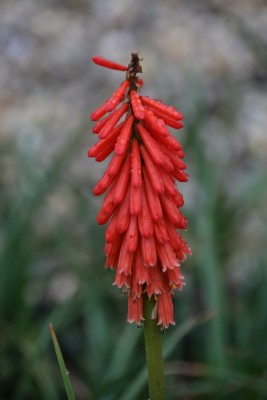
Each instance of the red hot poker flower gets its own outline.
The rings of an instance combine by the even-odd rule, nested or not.
[[[95,157],[97,161],[102,161],[113,152],[111,160],[103,176],[94,188],[94,195],[100,195],[107,191],[103,204],[97,218],[99,224],[109,223],[106,233],[105,253],[107,257],[106,266],[116,270],[114,284],[128,293],[128,321],[140,324],[143,319],[143,295],[153,296],[157,300],[155,314],[159,325],[165,328],[174,323],[172,298],[175,288],[181,289],[184,284],[179,265],[191,251],[177,229],[186,229],[187,220],[180,211],[184,203],[182,194],[178,191],[176,181],[185,182],[188,178],[184,170],[186,166],[182,159],[184,155],[181,145],[172,135],[168,127],[179,129],[183,127],[182,121],[183,115],[174,108],[154,99],[144,96],[139,96],[139,91],[143,86],[143,80],[136,75],[142,71],[138,54],[132,54],[132,60],[127,67],[99,56],[93,56],[94,63],[107,68],[126,72],[126,78],[109,99],[91,114],[91,121],[97,121],[92,130],[100,139],[88,152],[88,157]]]

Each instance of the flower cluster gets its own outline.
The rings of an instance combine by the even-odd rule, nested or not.
[[[159,325],[165,328],[174,323],[172,295],[175,288],[183,288],[183,277],[180,271],[180,262],[185,259],[190,250],[177,229],[186,229],[187,221],[180,211],[184,203],[183,197],[177,188],[176,181],[183,182],[188,181],[188,176],[184,171],[186,166],[183,161],[184,153],[180,144],[172,135],[168,127],[179,129],[183,127],[182,121],[183,115],[174,108],[152,98],[138,95],[144,81],[136,75],[142,71],[138,54],[134,53],[128,67],[98,56],[93,57],[94,63],[104,67],[126,72],[126,78],[108,100],[91,114],[91,120],[96,122],[91,132],[98,134],[99,141],[88,151],[88,157],[94,157],[99,162],[104,160],[112,153],[112,157],[104,174],[92,191],[97,197],[107,191],[102,207],[97,216],[98,225],[109,223],[105,237],[106,268],[116,269],[114,284],[128,292],[128,321],[140,324],[143,319],[143,294],[156,299],[155,317]]]

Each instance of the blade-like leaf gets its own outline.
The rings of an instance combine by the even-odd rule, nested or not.
[[[69,374],[66,368],[62,354],[60,348],[56,335],[53,328],[53,326],[50,322],[50,330],[57,358],[65,388],[68,400],[75,400],[75,398],[71,383],[68,374]]]

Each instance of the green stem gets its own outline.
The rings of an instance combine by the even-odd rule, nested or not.
[[[151,318],[153,309],[155,305],[155,301],[145,296],[144,299],[144,319],[145,317],[144,328],[145,344],[146,352],[147,366],[148,376],[149,390],[150,400],[166,400],[164,377],[163,362],[162,349],[161,336],[161,332],[160,328],[157,324],[157,320]]]

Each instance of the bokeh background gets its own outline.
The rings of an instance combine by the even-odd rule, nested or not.
[[[191,221],[185,235],[193,253],[183,266],[187,284],[175,297],[176,327],[170,327],[163,337],[168,399],[243,399],[267,399],[267,206],[267,95],[267,4],[265,0],[164,0],[64,0],[2,0],[0,4],[0,183],[1,192],[0,275],[0,400],[66,399],[49,334],[49,321],[53,323],[59,338],[77,399],[118,400],[147,399],[143,337],[143,330],[126,323],[127,298],[112,285],[113,272],[104,270],[104,228],[96,226],[95,217],[103,199],[94,199],[91,190],[106,167],[87,158],[87,150],[95,141],[89,116],[119,85],[124,73],[99,68],[91,63],[91,55],[98,54],[127,65],[132,51],[141,51],[144,84],[142,92],[176,107],[185,114],[185,128],[177,134],[185,149],[190,181],[182,186],[185,202],[184,213]]]

